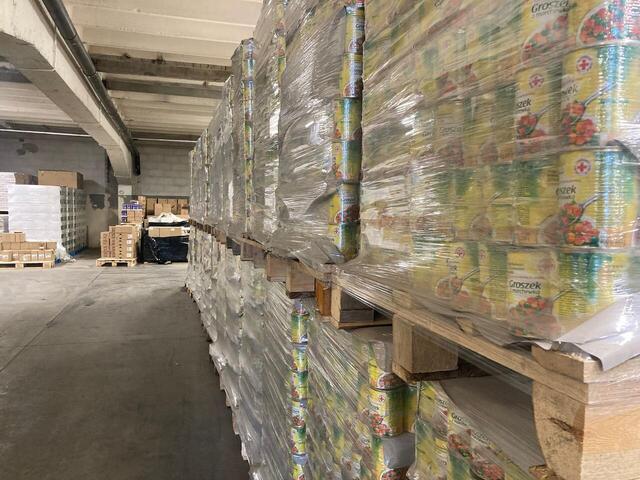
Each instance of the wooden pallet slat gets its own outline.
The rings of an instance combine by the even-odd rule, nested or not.
[[[99,267],[111,266],[112,267],[124,266],[129,267],[135,267],[137,264],[137,259],[132,259],[110,258],[100,258],[96,260],[96,266]]]
[[[0,262],[0,269],[4,269],[21,270],[26,268],[43,269],[49,269],[54,268],[56,262],[52,260],[50,261],[20,261],[4,262]]]

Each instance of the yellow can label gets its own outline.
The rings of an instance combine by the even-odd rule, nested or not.
[[[515,207],[515,240],[518,245],[527,246],[533,246],[556,245],[560,242],[561,228],[557,214],[557,201],[550,199],[531,200],[523,198],[517,200]]]
[[[522,0],[521,47],[521,59],[526,61],[557,47],[566,41],[567,33],[568,13],[573,2],[569,0]]]
[[[541,144],[554,139],[558,136],[557,126],[560,108],[560,98],[559,94],[561,79],[560,64],[555,65],[544,65],[522,70],[517,74],[516,123],[516,133],[520,151],[524,153],[532,153],[537,151],[541,148]]]
[[[620,45],[606,45],[598,47],[578,49],[566,55],[564,61],[564,73],[562,83],[562,111],[561,126],[564,143],[576,147],[606,146],[618,141],[623,142],[635,139],[634,134],[640,126],[640,95],[637,88],[640,78],[640,47]]]
[[[573,2],[569,15],[569,28],[568,33],[571,43],[585,46],[608,42],[626,40],[640,41],[640,9],[637,2],[633,0],[581,0]]]
[[[447,162],[447,165],[460,166],[464,164],[463,154],[464,114],[464,104],[460,101],[449,101],[440,103],[436,108],[435,119],[435,130],[434,147],[436,155],[442,160]]]
[[[604,247],[611,248],[632,246],[635,240],[639,210],[638,187],[638,166],[635,160],[620,150],[580,150],[562,154],[560,158],[560,182],[558,190],[558,206],[565,244],[580,247]]]
[[[387,437],[399,435],[404,432],[404,406],[405,388],[402,387],[394,390],[381,390],[369,389],[369,419],[373,435],[377,437]]]
[[[512,250],[507,253],[508,285],[508,300],[509,312],[508,317],[513,333],[520,336],[551,339],[558,336],[560,330],[558,320],[554,308],[554,303],[560,290],[559,281],[559,268],[557,256],[554,250],[546,249],[531,250]]]
[[[463,153],[465,166],[489,165],[494,164],[498,161],[499,157],[496,139],[497,108],[497,100],[495,92],[491,92],[483,95],[469,98],[464,101],[464,148]]]

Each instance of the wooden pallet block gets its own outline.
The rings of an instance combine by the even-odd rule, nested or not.
[[[128,259],[106,258],[100,258],[96,260],[96,266],[99,267],[109,266],[114,267],[120,266],[133,267],[137,265],[137,259]]]
[[[17,261],[13,262],[0,262],[0,268],[9,269],[14,269],[21,270],[27,268],[46,269],[50,269],[55,267],[55,261]]]
[[[273,282],[285,282],[287,278],[288,268],[288,260],[282,258],[269,253],[266,257],[266,272],[267,280]]]
[[[454,367],[452,351],[463,348],[532,380],[533,384],[532,402],[538,439],[547,464],[539,473],[539,478],[561,480],[598,480],[602,479],[633,480],[640,478],[640,404],[640,358],[632,359],[605,373],[598,362],[591,358],[544,350],[534,345],[530,351],[498,345],[477,334],[474,328],[464,331],[454,319],[443,317],[427,310],[413,306],[407,308],[386,297],[377,295],[374,289],[337,275],[333,282],[367,302],[394,313],[394,373],[410,380],[414,375],[436,373],[445,366]],[[442,344],[448,347],[442,352]]]

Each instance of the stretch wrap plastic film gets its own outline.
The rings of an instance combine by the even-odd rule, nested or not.
[[[463,479],[499,480],[506,479],[523,480],[534,479],[533,472],[545,462],[537,442],[531,401],[529,396],[515,389],[497,377],[465,378],[440,382],[421,382],[418,387],[417,404],[417,415],[415,419],[416,443],[416,461],[409,474],[411,480],[440,480]]]
[[[252,176],[254,152],[253,125],[255,88],[254,83],[254,39],[247,39],[242,41],[232,57],[232,135],[234,147],[231,168],[231,174],[232,190],[230,194],[230,217],[226,228],[229,235],[240,236],[247,231],[252,192],[251,176]]]
[[[255,149],[253,170],[251,174],[252,191],[249,232],[254,239],[264,244],[268,243],[277,227],[278,216],[276,204],[276,190],[278,185],[279,155],[280,82],[285,65],[285,53],[286,47],[284,21],[284,14],[287,3],[283,0],[264,0],[260,17],[256,26],[255,35],[256,64],[255,69],[255,118],[254,125]]]
[[[305,478],[319,479],[330,478],[354,480],[361,479],[402,479],[414,460],[413,422],[415,415],[416,387],[408,385],[391,372],[392,350],[391,329],[387,327],[366,328],[351,332],[337,330],[329,323],[317,319],[310,324],[309,351],[309,368],[310,412],[308,420],[308,463]]]
[[[367,288],[408,294],[435,312],[470,319],[481,333],[498,342],[537,341],[548,347],[554,342],[574,345],[600,358],[607,369],[640,352],[638,340],[640,262],[637,249],[639,193],[637,156],[640,137],[640,96],[634,87],[640,70],[640,4],[636,1],[451,0],[445,1],[367,0],[363,113],[363,177],[360,196],[361,256],[345,269],[366,280]]]
[[[358,207],[358,192],[360,175],[361,145],[362,44],[364,35],[364,9],[361,2],[346,0],[293,0],[288,3],[285,14],[286,36],[286,65],[281,82],[281,107],[279,123],[279,168],[276,194],[279,225],[270,246],[280,253],[298,258],[308,264],[342,263],[356,255],[359,222]]]

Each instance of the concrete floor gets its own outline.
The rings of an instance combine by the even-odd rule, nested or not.
[[[241,459],[239,439],[232,432],[231,416],[208,356],[208,344],[203,336],[196,306],[183,290],[187,264],[137,266],[133,268],[96,268],[93,259],[85,259],[50,270],[0,271],[0,478],[10,480],[81,480],[178,479],[234,480],[248,478],[248,465]]]

